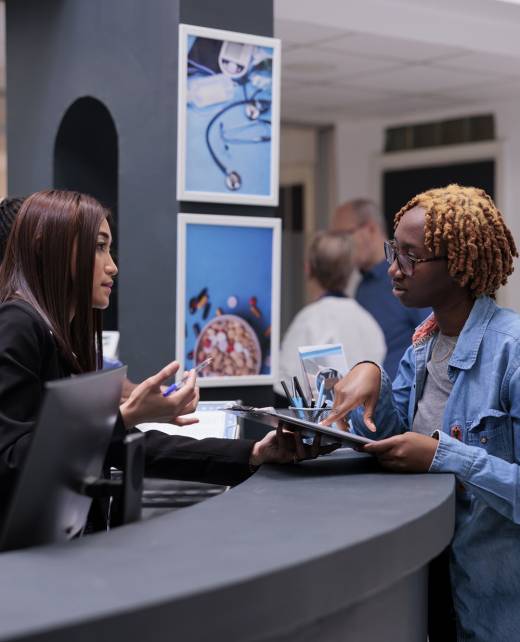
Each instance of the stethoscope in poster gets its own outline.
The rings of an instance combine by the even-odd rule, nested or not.
[[[280,40],[186,25],[179,25],[179,82],[177,200],[278,205],[279,116],[280,90]]]

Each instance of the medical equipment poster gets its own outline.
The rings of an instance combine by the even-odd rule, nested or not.
[[[280,40],[182,24],[179,28],[177,193],[177,200],[278,206],[278,187],[280,108]]]
[[[273,384],[278,375],[278,369],[281,263],[281,219],[193,214],[178,214],[177,270],[176,354],[182,370],[192,369],[211,357],[211,363],[198,373],[198,382],[202,387]]]

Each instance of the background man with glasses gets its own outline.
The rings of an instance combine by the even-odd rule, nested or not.
[[[391,378],[395,376],[401,358],[410,344],[414,330],[431,312],[430,308],[417,309],[403,307],[392,293],[392,284],[388,272],[387,253],[395,251],[393,245],[385,249],[387,239],[385,222],[376,204],[372,200],[358,198],[344,203],[337,208],[332,218],[331,229],[351,235],[354,245],[353,262],[361,274],[361,279],[355,294],[355,299],[376,319],[383,331],[387,347],[387,353],[383,366]],[[399,259],[406,263],[413,262],[414,256],[411,261],[400,254]],[[407,269],[413,270],[413,265]]]

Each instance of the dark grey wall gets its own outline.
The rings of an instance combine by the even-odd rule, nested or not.
[[[153,8],[138,0],[64,0],[27,0],[23,2],[7,2],[8,177],[10,193],[25,194],[52,185],[54,141],[61,120],[68,107],[80,96],[94,96],[107,107],[115,122],[119,145],[119,172],[118,181],[120,286],[119,307],[122,357],[129,362],[131,376],[138,378],[148,374],[174,355],[175,221],[177,36],[179,2],[170,0],[154,0]]]
[[[69,106],[81,96],[92,96],[104,104],[113,118],[118,135],[119,301],[119,328],[121,332],[121,357],[129,364],[131,377],[137,380],[150,374],[174,356],[175,317],[176,211],[268,215],[274,215],[274,208],[184,203],[178,205],[176,198],[177,57],[179,21],[270,36],[274,30],[272,0],[245,3],[241,0],[157,0],[150,3],[139,0],[27,0],[20,2],[8,0],[6,16],[7,36],[8,166],[9,193],[26,194],[53,185],[53,159],[55,138],[62,118]],[[255,389],[214,391],[213,395],[265,399],[265,389]]]

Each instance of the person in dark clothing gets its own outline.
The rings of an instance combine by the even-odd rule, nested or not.
[[[25,199],[11,230],[0,272],[0,514],[5,512],[15,482],[28,450],[47,381],[96,370],[102,367],[101,311],[107,307],[117,268],[110,254],[111,237],[108,212],[94,198],[75,192],[50,190],[34,194]],[[316,456],[327,451],[316,442],[311,446],[304,445],[298,435],[279,430],[269,433],[261,441],[213,439],[198,440],[151,431],[145,434],[145,467],[147,475],[233,485],[247,478],[256,467],[267,462],[285,463]],[[179,369],[178,363],[172,362],[137,386],[121,406],[115,429],[115,438],[121,438],[138,423],[149,421],[187,425],[197,420],[184,416],[195,411],[199,396],[194,372],[190,373],[186,386],[164,398],[160,387]],[[118,465],[117,448],[112,448],[114,458],[110,465]]]

